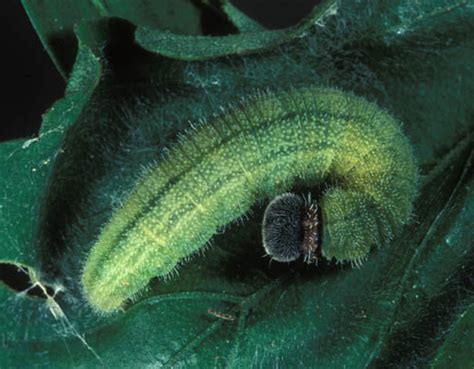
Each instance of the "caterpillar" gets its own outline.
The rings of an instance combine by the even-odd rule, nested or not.
[[[318,200],[323,225],[320,237],[321,253],[324,258],[358,263],[366,257],[372,247],[386,244],[411,217],[412,203],[417,192],[418,172],[412,149],[398,122],[375,104],[352,94],[329,88],[308,87],[284,91],[259,93],[194,128],[177,143],[141,177],[122,206],[115,212],[98,237],[85,262],[82,278],[84,294],[93,307],[100,312],[117,311],[127,299],[132,298],[145,288],[152,277],[168,275],[179,261],[197,251],[211,239],[218,229],[242,216],[258,201],[273,198],[290,190],[298,182],[310,187],[326,183],[327,187]]]

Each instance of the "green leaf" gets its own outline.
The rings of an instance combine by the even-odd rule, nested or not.
[[[145,0],[136,1],[124,0],[96,0],[86,1],[64,0],[48,0],[44,1],[28,0],[22,0],[23,5],[41,41],[61,74],[66,78],[70,71],[75,58],[77,47],[75,40],[74,28],[81,23],[88,21],[90,22],[113,17],[124,19],[136,25],[152,27],[177,33],[194,35],[201,33],[200,22],[200,13],[195,5],[189,0],[161,0],[157,1]],[[95,29],[91,28],[90,32],[95,33]]]
[[[41,200],[44,196],[44,189],[47,188],[48,178],[51,174],[51,169],[57,157],[64,154],[59,147],[68,128],[75,122],[89,100],[95,88],[99,82],[101,71],[99,60],[87,47],[82,46],[78,55],[75,67],[68,84],[65,97],[55,103],[44,116],[41,128],[36,138],[11,141],[0,145],[0,172],[5,174],[0,177],[0,187],[2,191],[2,202],[0,208],[0,232],[2,247],[2,261],[17,261],[32,265],[36,264],[38,255],[34,252],[35,236],[38,215],[41,211]],[[23,188],[28,188],[27,192],[18,190]]]
[[[204,9],[208,10],[212,13],[221,15],[221,19],[227,20],[241,33],[262,31],[266,29],[256,21],[244,13],[238,8],[232,4],[229,0],[198,0],[199,5]]]
[[[436,369],[466,368],[472,365],[473,360],[472,355],[474,351],[474,342],[472,339],[474,332],[474,305],[470,305],[459,317],[450,329],[447,337],[435,359],[431,368]]]
[[[222,5],[222,9],[232,22],[238,29],[242,33],[259,32],[264,30],[264,27],[254,20],[252,19],[237,8],[229,1],[225,1]]]
[[[7,142],[0,145],[0,173],[5,174],[0,177],[0,241],[2,248],[0,263],[8,263],[28,271],[33,284],[42,279],[40,256],[38,248],[38,236],[40,232],[38,219],[44,210],[43,202],[55,161],[65,154],[60,145],[68,129],[77,119],[83,111],[100,79],[101,67],[99,60],[85,45],[81,45],[67,88],[65,97],[57,101],[43,117],[42,125],[37,138]],[[46,305],[43,301],[39,309],[38,302],[41,298],[26,298],[26,291],[18,295],[0,283],[0,303],[2,310],[0,317],[0,325],[3,339],[7,342],[11,340],[16,341],[21,336],[32,339],[51,335],[51,329],[57,324],[51,315],[45,317]],[[30,327],[24,323],[30,320],[39,322],[28,337],[24,335]],[[42,285],[45,289],[47,284],[43,281]],[[11,363],[10,367],[15,367],[16,363]],[[6,352],[0,355],[4,357]]]
[[[218,36],[192,36],[180,35],[144,27],[139,27],[136,34],[136,40],[145,49],[174,59],[187,60],[205,60],[235,54],[245,54],[268,50],[302,35],[314,22],[322,21],[328,13],[333,11],[337,3],[333,0],[326,0],[321,4],[317,5],[309,16],[298,25],[284,29],[271,31],[258,29],[254,26],[249,26],[249,21],[240,17],[234,9],[227,4],[224,8],[236,25],[247,28],[248,32],[236,35]]]
[[[443,0],[421,1],[415,4],[408,0],[400,0],[393,2],[386,2],[386,7],[393,7],[391,12],[378,20],[379,24],[384,30],[383,38],[389,44],[393,42],[398,42],[405,37],[413,35],[419,32],[426,33],[435,32],[439,32],[438,26],[448,25],[453,26],[457,22],[469,21],[462,14],[472,12],[472,8],[473,4],[471,0],[461,0],[449,1]]]
[[[328,14],[324,23],[311,23],[298,37],[258,53],[221,58],[188,62],[169,59],[140,49],[133,41],[133,29],[114,37],[101,53],[103,74],[97,57],[87,47],[98,33],[77,28],[83,44],[66,95],[46,116],[39,140],[1,144],[1,176],[0,229],[5,259],[33,266],[41,282],[64,287],[53,299],[29,298],[0,287],[2,347],[0,361],[7,367],[69,368],[74,367],[140,367],[315,368],[460,367],[472,366],[472,358],[466,355],[474,336],[471,326],[474,258],[472,220],[474,214],[473,153],[474,44],[470,36],[474,21],[472,5],[459,6],[457,1],[431,2],[376,1],[365,7],[355,2],[341,1],[336,14]],[[170,279],[152,281],[147,292],[115,316],[97,316],[84,301],[79,283],[84,258],[103,226],[140,174],[191,122],[211,116],[215,111],[256,90],[299,87],[311,84],[336,86],[373,100],[400,119],[416,153],[423,178],[413,221],[390,245],[373,253],[360,269],[326,263],[317,266],[270,263],[264,258],[260,240],[261,206],[256,206],[250,218],[225,230],[205,253],[184,263]],[[394,33],[397,22],[411,32]],[[42,175],[35,177],[30,173],[33,167]],[[49,158],[48,166],[36,165]],[[204,55],[200,44],[195,52]]]

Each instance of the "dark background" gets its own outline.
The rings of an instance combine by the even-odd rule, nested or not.
[[[57,71],[36,34],[19,0],[0,0],[0,43],[1,47],[0,68],[0,141],[23,137],[31,137],[36,134],[41,123],[41,116],[56,100],[62,96],[65,86],[65,82]],[[268,28],[282,28],[298,22],[320,0],[232,0],[235,5]]]

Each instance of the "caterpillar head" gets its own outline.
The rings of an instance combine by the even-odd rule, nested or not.
[[[317,203],[311,199],[311,195],[305,198],[299,195],[291,193],[286,193],[276,197],[270,202],[265,210],[262,227],[262,237],[263,245],[267,254],[274,260],[282,262],[291,262],[303,256],[306,263],[316,262],[321,253],[319,245],[320,222]]]

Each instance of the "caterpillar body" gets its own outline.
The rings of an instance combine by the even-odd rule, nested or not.
[[[413,200],[417,192],[418,172],[412,149],[398,122],[378,106],[352,94],[328,88],[311,87],[282,92],[259,94],[202,124],[191,132],[143,175],[121,208],[116,211],[92,248],[84,266],[82,282],[86,299],[99,311],[114,311],[144,288],[152,277],[169,274],[181,259],[193,253],[207,243],[218,229],[240,217],[249,210],[256,201],[274,197],[291,189],[297,180],[309,186],[325,183],[330,184],[318,200],[323,224],[321,239],[323,258],[358,262],[366,257],[372,246],[385,244],[411,216]]]

